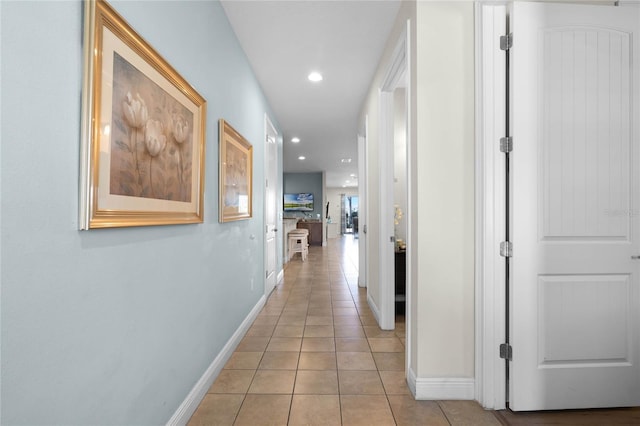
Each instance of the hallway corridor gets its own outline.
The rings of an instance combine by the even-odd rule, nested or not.
[[[474,401],[414,401],[405,381],[405,326],[403,317],[396,318],[396,331],[384,331],[379,328],[366,300],[366,290],[357,287],[357,239],[347,236],[330,240],[327,247],[310,247],[308,261],[302,262],[298,254],[286,265],[284,281],[276,287],[261,312],[212,386],[190,421],[189,426],[204,425],[367,425],[500,425],[492,412],[484,410]]]

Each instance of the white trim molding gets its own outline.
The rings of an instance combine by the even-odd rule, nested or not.
[[[207,392],[215,380],[258,315],[266,302],[266,297],[263,295],[235,332],[212,362],[167,423],[168,426],[179,425],[186,425],[193,414],[201,403]]]
[[[406,369],[407,373],[407,377],[406,378],[407,384],[411,393],[414,397],[415,399],[416,393],[416,376],[414,372],[411,368],[407,367]]]
[[[407,383],[416,400],[475,400],[475,378],[458,378],[454,377],[436,378],[417,378],[413,370],[409,369],[407,377]]]
[[[475,380],[472,378],[417,378],[415,386],[416,390],[415,397],[416,400],[474,400],[475,388]]]
[[[505,275],[504,260],[499,255],[499,244],[504,236],[505,222],[505,168],[504,155],[498,149],[499,139],[504,136],[506,111],[505,96],[506,67],[505,56],[497,44],[500,36],[506,34],[506,5],[479,1],[476,5],[476,257],[476,285],[475,292],[476,298],[475,345],[476,399],[485,409],[505,409],[506,391],[505,361],[499,358],[499,345],[505,341]]]
[[[394,190],[394,91],[400,87],[406,87],[405,106],[405,113],[406,119],[405,130],[407,137],[407,152],[410,153],[411,127],[410,116],[411,112],[410,101],[411,86],[409,68],[409,49],[410,22],[407,20],[406,26],[399,36],[381,85],[379,89],[379,136],[378,140],[379,164],[379,234],[379,263],[378,267],[379,303],[380,315],[377,322],[383,330],[394,330],[395,324],[394,254]],[[407,236],[411,235],[410,217],[408,215],[406,221],[408,225]],[[407,274],[406,288],[411,288],[410,274]],[[411,207],[411,194],[407,192],[407,204]],[[411,190],[411,184],[407,178],[407,191]],[[405,160],[407,164],[407,173],[411,172],[409,162]]]
[[[278,272],[276,280],[276,285],[278,285],[282,283],[284,278],[284,268],[283,268]]]
[[[368,305],[372,312],[379,325],[380,322],[380,310],[375,301],[371,296],[370,292],[367,291],[367,299]]]

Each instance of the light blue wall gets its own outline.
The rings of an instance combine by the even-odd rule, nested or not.
[[[323,178],[321,172],[316,172],[314,173],[284,173],[283,182],[283,189],[284,193],[312,193],[314,196],[314,210],[311,214],[315,218],[318,213],[324,218],[323,195]],[[303,216],[303,213],[286,212],[286,216]]]
[[[1,1],[1,121],[1,322],[2,424],[151,425],[166,422],[263,294],[264,258],[263,246],[264,114],[270,109],[218,1],[171,1],[112,2],[116,10],[207,99],[205,224],[78,231],[78,191],[82,63],[82,6],[80,1],[11,2]],[[218,224],[218,119],[224,117],[254,145],[254,216],[252,220]]]

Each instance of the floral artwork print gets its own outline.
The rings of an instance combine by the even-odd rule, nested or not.
[[[219,156],[220,160],[219,169],[219,221],[222,223],[231,221],[247,219],[252,217],[253,146],[224,119],[219,119]]]
[[[233,144],[229,144],[226,151],[225,166],[226,177],[225,182],[225,186],[224,207],[230,207],[237,208],[243,213],[247,211],[247,181],[248,177],[247,170],[247,154]]]
[[[110,194],[118,195],[186,202],[191,202],[192,184],[192,168],[193,150],[191,141],[194,124],[193,113],[114,51],[110,177]]]

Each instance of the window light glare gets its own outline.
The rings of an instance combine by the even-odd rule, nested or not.
[[[292,143],[298,143],[300,142],[300,138],[296,137],[293,137],[291,140]]]
[[[323,76],[318,72],[314,71],[315,72],[311,72],[308,76],[308,79],[312,82],[319,82],[323,80]]]

